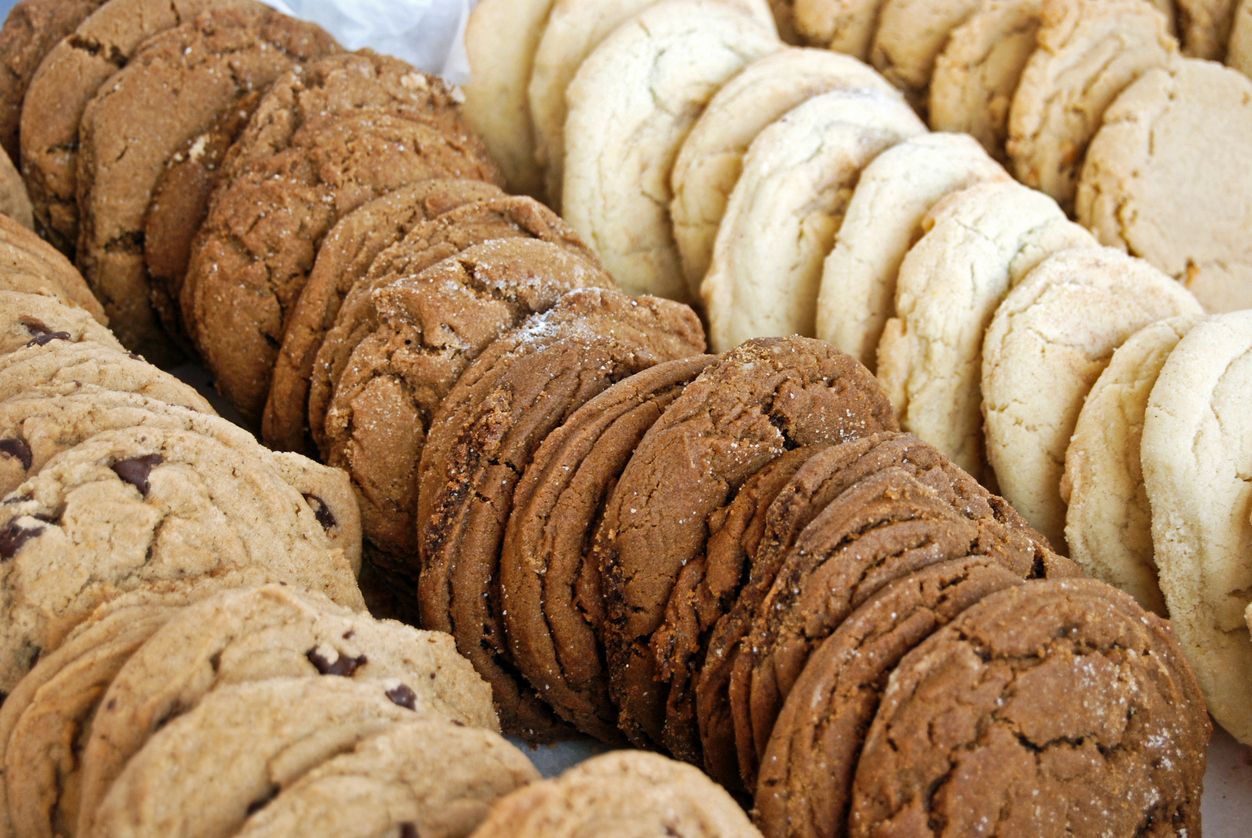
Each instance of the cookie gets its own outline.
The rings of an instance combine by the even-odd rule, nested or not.
[[[1026,63],[1035,51],[1042,10],[1042,0],[988,0],[979,5],[962,24],[955,28],[935,61],[928,94],[928,117],[933,130],[969,133],[1000,161],[1007,161],[1006,145],[1010,105]]]
[[[37,344],[0,357],[0,402],[20,396],[41,395],[51,397],[103,390],[137,393],[161,401],[212,414],[214,409],[193,387],[145,362],[142,358],[97,345],[54,340],[48,343]]]
[[[1190,668],[1165,622],[1140,610],[1132,599],[1094,580],[1032,582],[990,595],[911,651],[894,671],[864,744],[853,787],[847,833],[861,836],[885,829],[929,831],[928,823],[941,823],[958,834],[977,831],[993,820],[997,829],[1024,835],[1050,829],[1072,833],[1154,831],[1177,833],[1198,831],[1205,749],[1211,728]]]
[[[762,759],[754,800],[757,824],[769,835],[803,834],[832,835],[843,833],[852,783],[865,733],[871,724],[888,677],[906,653],[973,604],[993,593],[1022,583],[1020,577],[987,557],[968,557],[937,563],[890,583],[860,606],[812,653],[786,699]]]
[[[683,301],[690,300],[669,218],[671,168],[682,141],[717,88],[753,61],[780,48],[775,32],[732,6],[708,0],[683,0],[648,7],[605,39],[583,63],[567,90],[566,137],[578,139],[566,148],[562,206],[566,219],[597,253],[621,287],[631,293],[647,293]]]
[[[942,52],[950,34],[966,20],[980,5],[980,0],[883,0],[877,15],[875,33],[869,56],[869,62],[890,81],[905,92],[910,101],[920,103],[925,101],[936,57]]]
[[[1240,0],[1235,12],[1225,61],[1227,65],[1247,75],[1252,77],[1252,4],[1246,0]]]
[[[1059,489],[1063,473],[1065,452],[1086,395],[1107,364],[1114,350],[1141,327],[1170,317],[1201,314],[1201,307],[1185,289],[1147,264],[1105,247],[1064,250],[1046,259],[1011,290],[997,310],[984,339],[981,382],[987,455],[1004,496],[1054,544],[1063,544],[1065,508]]]
[[[373,300],[374,292],[403,278],[416,276],[428,268],[470,247],[492,240],[519,237],[535,238],[552,242],[593,262],[596,258],[572,229],[553,212],[535,200],[526,197],[501,195],[471,202],[414,227],[399,241],[380,252],[364,276],[346,295],[333,325],[324,338],[315,358],[309,398],[310,431],[320,451],[329,451],[325,424],[334,390],[354,351],[378,324]]]
[[[1084,401],[1066,451],[1061,496],[1066,504],[1065,535],[1070,555],[1087,573],[1130,594],[1146,609],[1167,617],[1154,563],[1151,526],[1152,514],[1144,484],[1141,463],[1142,433],[1149,397],[1168,356],[1199,318],[1192,316],[1161,321],[1139,330],[1117,349]]]
[[[0,145],[13,163],[20,159],[19,128],[22,104],[31,80],[43,59],[64,37],[71,34],[85,18],[107,0],[21,0],[12,6],[0,32],[0,66],[6,68],[0,79]]]
[[[1252,538],[1248,514],[1247,453],[1240,402],[1249,374],[1249,348],[1252,344],[1252,315],[1242,312],[1213,317],[1194,326],[1170,354],[1151,393],[1144,421],[1141,451],[1143,478],[1152,515],[1152,543],[1160,584],[1175,632],[1195,667],[1213,718],[1241,742],[1252,742],[1252,722],[1247,711],[1249,675],[1252,670],[1252,642],[1243,628],[1250,572],[1244,558]]]
[[[465,204],[500,196],[498,188],[482,181],[434,179],[404,187],[361,206],[341,219],[324,238],[305,286],[290,317],[276,361],[262,421],[263,437],[269,446],[284,450],[303,451],[311,449],[308,440],[308,397],[314,360],[349,291],[364,277],[377,256],[419,224]]]
[[[862,61],[868,60],[876,23],[883,0],[796,0],[792,3],[794,25],[802,41],[818,46],[827,46],[834,51],[850,55]]]
[[[181,299],[184,324],[196,324],[192,334],[221,392],[251,422],[259,419],[285,325],[311,269],[321,240],[341,216],[373,198],[411,183],[433,177],[461,176],[490,180],[496,176],[493,165],[481,163],[475,150],[431,126],[378,111],[362,110],[313,121],[296,131],[289,149],[260,160],[221,180],[194,246]],[[263,114],[264,101],[253,122]]]
[[[99,603],[119,593],[173,578],[260,576],[327,593],[333,600],[355,608],[364,607],[344,553],[332,548],[312,506],[273,471],[209,437],[180,430],[141,428],[101,433],[56,457],[0,504],[0,580],[4,585],[5,630],[0,635],[0,689],[9,690],[43,650],[50,650]]]
[[[94,319],[85,311],[65,305],[51,297],[0,289],[0,355],[5,355],[27,347],[35,347],[52,342],[87,343],[123,352],[123,348],[109,330]]]
[[[304,498],[315,514],[332,546],[342,550],[354,572],[361,567],[361,523],[356,498],[346,474],[297,455],[272,453],[258,445],[252,435],[217,416],[151,399],[139,394],[96,390],[54,396],[34,395],[0,401],[0,446],[7,445],[22,456],[0,459],[0,497],[7,494],[35,474],[55,456],[104,431],[141,427],[181,429],[208,436],[257,462],[265,463]]]
[[[471,71],[470,81],[464,87],[466,120],[481,137],[500,166],[510,191],[540,197],[543,190],[542,172],[536,163],[532,121],[526,85],[531,76],[535,52],[541,40],[554,0],[485,0],[473,8],[465,32],[465,47]],[[501,38],[500,33],[509,33],[509,37]]]
[[[589,759],[553,780],[535,783],[499,801],[475,834],[481,838],[583,835],[590,831],[619,831],[636,834],[718,835],[751,837],[759,834],[737,803],[725,792],[696,769],[657,755],[636,751],[620,751]]]
[[[712,347],[722,352],[756,336],[816,335],[816,310],[824,258],[830,252],[859,174],[880,153],[907,138],[925,132],[925,126],[901,100],[876,93],[834,91],[809,99],[759,134],[745,156],[742,173],[731,194],[716,240],[709,271],[700,288],[707,309]]]
[[[432,421],[428,444],[422,455],[418,526],[421,554],[419,599],[424,625],[453,633],[461,650],[492,685],[505,730],[535,739],[551,736],[559,730],[539,695],[525,684],[509,661],[497,582],[502,542],[518,479],[541,442],[580,406],[615,383],[658,363],[697,354],[704,350],[703,332],[692,310],[679,304],[654,298],[634,299],[614,290],[586,289],[568,292],[551,310],[533,317],[495,343],[467,368]]]
[[[651,637],[650,644],[661,681],[668,686],[662,741],[666,749],[681,760],[699,764],[702,760],[695,704],[695,684],[711,630],[737,597],[760,544],[769,507],[806,461],[827,446],[817,445],[793,449],[766,464],[739,487],[732,500],[709,516],[709,535],[705,553],[696,555],[681,569],[667,603],[664,620]]]
[[[412,688],[397,678],[365,683],[337,677],[298,677],[273,680],[218,689],[205,696],[196,707],[155,733],[125,767],[96,811],[95,827],[102,834],[167,834],[176,832],[221,835],[232,834],[302,776],[378,734],[409,721],[434,718],[417,702]]]
[[[26,186],[8,153],[0,153],[0,214],[6,215],[27,228],[33,228],[33,212]]]
[[[1234,311],[1252,306],[1252,253],[1243,234],[1252,220],[1252,210],[1239,198],[1245,189],[1231,181],[1231,173],[1246,171],[1252,163],[1252,155],[1243,139],[1252,127],[1252,81],[1246,75],[1210,62],[1183,59],[1170,68],[1150,71],[1124,91],[1105,114],[1103,124],[1090,145],[1078,189],[1077,216],[1102,242],[1143,258],[1187,286],[1210,312]],[[1189,212],[1178,212],[1180,206],[1194,207]]]
[[[613,697],[621,709],[619,724],[633,743],[659,742],[665,714],[666,692],[656,680],[657,667],[649,646],[651,635],[662,624],[669,598],[683,565],[706,548],[708,515],[726,504],[734,491],[763,466],[790,448],[853,439],[895,426],[890,408],[871,375],[851,358],[818,341],[802,338],[752,340],[713,363],[672,403],[644,437],[609,497],[594,547],[604,578],[607,614],[604,633]]]
[[[217,8],[261,9],[261,5],[249,0],[110,0],[84,19],[76,29],[48,52],[29,84],[22,107],[20,130],[21,160],[38,227],[62,252],[73,253],[78,237],[78,209],[76,204],[78,129],[87,104],[148,38],[190,21],[206,10]]]
[[[817,301],[816,336],[831,343],[874,369],[878,341],[886,321],[894,311],[896,278],[905,255],[915,241],[924,217],[942,197],[977,183],[1006,181],[1009,176],[967,136],[927,133],[905,139],[876,158],[860,173],[835,238],[834,246],[824,261]]]
[[[1187,55],[1199,58],[1220,61],[1225,54],[1234,23],[1238,0],[1175,0],[1180,24],[1181,33]]]
[[[599,572],[589,550],[606,498],[643,436],[665,409],[713,359],[706,355],[662,363],[623,380],[586,402],[542,441],[516,486],[500,559],[500,600],[510,654],[525,677],[559,715],[581,731],[607,742],[618,741],[615,710],[609,698],[603,650],[598,637],[602,610]]]
[[[457,652],[451,638],[354,613],[319,596],[272,585],[224,594],[188,607],[170,619],[116,672],[100,701],[82,756],[82,834],[91,834],[92,815],[123,768],[155,732],[188,711],[213,692],[239,684],[282,678],[337,676],[367,683],[396,678],[410,685],[420,706],[429,712],[479,728],[499,730],[487,686]]]
[[[368,536],[383,551],[399,557],[399,570],[412,570],[411,559],[417,548],[416,496],[418,467],[427,430],[442,401],[470,362],[490,343],[534,313],[551,308],[565,292],[576,288],[609,286],[612,280],[582,254],[540,239],[518,238],[482,242],[417,274],[380,288],[371,296],[378,324],[356,347],[336,384],[325,420],[326,461],[348,471],[357,489]]]
[[[236,834],[248,838],[292,835],[317,824],[317,829],[336,834],[386,834],[395,829],[400,835],[449,836],[471,834],[487,816],[493,802],[542,778],[526,755],[507,741],[491,731],[461,727],[442,719],[416,719],[396,724],[316,766],[283,789],[279,796],[248,818]]]
[[[103,325],[109,325],[104,310],[91,292],[82,276],[64,256],[33,233],[13,220],[0,215],[0,289],[53,297],[62,303],[83,309]]]
[[[1047,196],[1013,182],[979,184],[948,197],[932,209],[922,222],[923,237],[906,253],[897,277],[892,318],[887,321],[877,348],[877,374],[897,410],[903,427],[935,446],[973,475],[988,474],[984,455],[981,378],[982,345],[985,332],[1005,294],[1044,258],[1066,248],[1094,247],[1095,241],[1084,229],[1068,221],[1055,202]]]
[[[1146,71],[1168,64],[1177,54],[1177,43],[1167,30],[1164,16],[1141,0],[1044,0],[1036,50],[1027,62],[1010,106],[1008,152],[1019,180],[1052,196],[1067,210],[1073,205],[1078,177],[1088,144],[1099,128],[1106,109],[1127,86]]]
[[[534,55],[527,94],[534,131],[535,148],[534,158],[543,172],[546,195],[551,206],[559,210],[564,176],[565,139],[564,132],[567,114],[566,91],[584,61],[616,29],[652,4],[656,0],[555,0]],[[765,28],[773,28],[774,22],[767,0],[730,0],[724,5],[732,6],[753,17]]]
[[[787,48],[768,55],[752,63],[717,91],[681,145],[671,176],[674,196],[670,209],[675,239],[690,292],[697,297],[711,260],[718,228],[725,214],[726,203],[742,171],[743,160],[751,143],[763,130],[812,96],[836,90],[874,91],[899,97],[883,78],[856,60],[825,50]]]
[[[77,190],[79,214],[78,264],[110,316],[110,323],[123,343],[161,365],[178,356],[161,329],[149,301],[147,272],[142,242],[145,219],[156,182],[169,159],[251,91],[265,88],[292,66],[338,50],[338,44],[319,27],[273,11],[224,9],[207,13],[145,41],[86,107],[79,126]]]

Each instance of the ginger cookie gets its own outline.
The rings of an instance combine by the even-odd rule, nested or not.
[[[1200,318],[1188,315],[1155,323],[1139,330],[1118,348],[1084,400],[1066,452],[1061,494],[1066,504],[1065,536],[1071,558],[1088,574],[1133,595],[1143,608],[1167,617],[1153,556],[1152,515],[1141,467],[1142,435],[1150,394],[1170,353]]]
[[[0,355],[6,355],[25,348],[45,345],[51,342],[86,343],[121,352],[125,351],[110,331],[81,309],[65,305],[51,297],[14,291],[0,290]]]
[[[769,461],[796,447],[854,439],[895,427],[890,408],[870,373],[853,360],[821,342],[803,338],[751,340],[707,368],[669,407],[645,435],[609,497],[594,547],[604,578],[607,612],[604,633],[613,697],[621,709],[620,726],[633,743],[660,742],[665,713],[666,692],[656,678],[657,666],[648,643],[664,620],[666,607],[682,566],[706,549],[708,516],[728,503],[734,491]]]
[[[35,234],[13,220],[0,215],[0,288],[11,291],[49,296],[64,304],[85,310],[102,325],[108,325],[108,320],[99,302],[91,292],[82,276],[62,254]]]
[[[516,488],[500,560],[500,596],[510,653],[524,676],[558,714],[581,731],[610,743],[619,740],[599,635],[603,608],[599,572],[589,549],[605,501],[642,437],[668,406],[713,359],[706,355],[661,363],[618,382],[576,410],[560,427],[548,434],[532,458]]]
[[[906,653],[987,595],[1023,583],[1020,577],[988,557],[967,557],[937,563],[889,583],[860,606],[812,653],[787,697],[761,761],[760,776],[754,795],[755,818],[765,833],[772,835],[800,834],[832,836],[844,833],[854,775],[863,742],[891,673]]]
[[[263,436],[269,446],[285,450],[302,451],[312,448],[308,442],[308,397],[314,360],[348,293],[365,276],[378,254],[407,235],[417,225],[463,205],[500,196],[499,188],[479,180],[424,180],[380,197],[349,213],[332,228],[319,248],[316,261],[287,325],[274,369],[262,423]]]
[[[276,11],[213,10],[146,41],[88,104],[80,121],[77,184],[79,215],[78,264],[110,316],[110,324],[126,345],[162,366],[178,355],[162,331],[149,300],[147,271],[142,244],[144,225],[154,187],[169,158],[212,124],[220,112],[231,110],[242,96],[267,87],[292,66],[338,50],[338,44],[318,26],[293,19]]]
[[[221,392],[251,422],[259,419],[286,323],[312,268],[320,241],[342,216],[371,199],[408,184],[434,177],[464,177],[491,180],[496,176],[493,165],[481,163],[477,151],[429,125],[372,109],[318,119],[300,128],[292,138],[292,147],[245,166],[221,180],[193,249],[181,301],[185,325],[195,324],[192,334]],[[264,101],[252,124],[264,113]]]
[[[1213,317],[1194,326],[1168,356],[1149,398],[1141,445],[1143,478],[1151,511],[1154,558],[1173,629],[1195,667],[1212,716],[1241,743],[1252,742],[1252,716],[1248,713],[1252,647],[1244,619],[1252,571],[1245,559],[1252,544],[1252,524],[1249,520],[1249,453],[1242,406],[1251,370],[1252,314],[1241,312]]]
[[[674,194],[670,209],[674,232],[689,290],[696,298],[711,261],[718,229],[726,211],[726,204],[743,169],[743,159],[753,141],[762,131],[811,97],[834,90],[855,90],[881,92],[898,98],[898,94],[880,75],[856,60],[825,50],[786,48],[760,58],[731,79],[714,95],[682,144],[670,175]]]
[[[89,103],[119,69],[123,68],[141,45],[153,36],[191,21],[209,9],[231,8],[259,11],[265,8],[252,0],[109,0],[83,20],[74,31],[51,49],[32,78],[23,103],[20,129],[21,163],[34,208],[38,228],[61,251],[72,254],[78,240],[77,161],[79,123]]]
[[[756,137],[744,159],[743,170],[731,194],[715,241],[711,265],[700,289],[709,317],[711,344],[723,352],[755,336],[816,335],[816,311],[824,260],[830,252],[861,170],[883,151],[908,138],[925,132],[925,126],[900,99],[873,92],[834,91],[817,96],[792,110]]]
[[[566,149],[562,205],[564,216],[600,257],[621,288],[631,293],[647,293],[684,301],[691,299],[683,274],[669,216],[671,170],[682,141],[716,90],[751,62],[782,47],[773,29],[728,4],[709,0],[678,0],[649,6],[606,38],[585,60],[567,90],[566,137],[578,139]]]
[[[1117,347],[1143,326],[1172,317],[1201,314],[1201,307],[1182,286],[1145,263],[1108,248],[1081,248],[1062,251],[1043,261],[1012,290],[998,308],[984,339],[981,382],[988,458],[1004,496],[1055,545],[1063,544],[1066,509],[1060,491],[1065,453],[1085,397]]]
[[[325,422],[327,462],[347,470],[360,497],[366,532],[374,545],[395,558],[392,569],[413,574],[412,558],[417,550],[417,507],[418,469],[428,428],[442,401],[470,362],[490,343],[534,313],[549,309],[570,289],[608,286],[612,282],[594,263],[557,245],[540,239],[518,238],[484,242],[415,275],[379,289],[371,296],[378,324],[356,347],[336,384]]]
[[[27,228],[34,228],[33,212],[26,186],[12,160],[6,153],[0,152],[0,213],[12,219]]]
[[[1252,127],[1252,78],[1210,62],[1183,59],[1170,68],[1149,71],[1123,92],[1105,113],[1103,124],[1090,145],[1078,187],[1077,216],[1104,243],[1144,259],[1187,286],[1211,313],[1238,310],[1252,306],[1252,250],[1244,234],[1252,220],[1252,211],[1242,198],[1246,188],[1231,181],[1232,173],[1247,171],[1252,164],[1252,152],[1244,141]]]
[[[1003,297],[1038,263],[1058,250],[1096,245],[1088,231],[1068,221],[1056,203],[1044,194],[1010,182],[979,184],[952,195],[934,207],[921,222],[922,236],[907,253],[897,273],[893,316],[887,321],[877,348],[877,374],[898,412],[902,427],[935,446],[970,473],[981,476],[988,474],[984,453],[981,378],[982,345],[986,331]]]
[[[632,298],[617,291],[582,289],[566,293],[552,309],[534,316],[495,343],[468,367],[448,396],[431,426],[429,441],[422,455],[419,530],[421,551],[420,602],[424,625],[453,633],[460,648],[492,685],[505,730],[533,739],[550,737],[561,729],[537,692],[526,685],[508,657],[497,579],[502,541],[520,475],[542,441],[580,406],[615,383],[658,363],[697,354],[704,350],[703,332],[693,312],[680,304],[653,298]]]
[[[830,342],[874,370],[879,339],[888,318],[894,313],[896,278],[906,253],[915,242],[925,216],[945,196],[978,183],[1007,181],[1010,176],[967,136],[927,133],[906,139],[879,155],[860,174],[835,237],[834,246],[824,261],[817,302],[816,337]]]
[[[1169,64],[1177,55],[1177,43],[1168,31],[1165,18],[1144,0],[1044,0],[1036,50],[1023,69],[1010,109],[1008,151],[1019,180],[1052,196],[1067,210],[1073,205],[1079,175],[1088,144],[1099,128],[1106,110],[1126,87],[1146,71]]]
[[[858,837],[886,829],[925,832],[934,821],[957,833],[976,832],[994,821],[997,830],[1023,835],[1051,829],[1069,833],[1194,832],[1200,828],[1200,797],[1210,725],[1192,670],[1164,620],[1142,611],[1131,598],[1095,580],[1035,581],[987,596],[905,656],[892,675],[865,740],[853,786],[847,833]]]
[[[883,0],[878,12],[874,37],[868,61],[889,80],[903,90],[911,102],[924,103],[936,60],[954,29],[960,26],[981,4],[981,0]]]

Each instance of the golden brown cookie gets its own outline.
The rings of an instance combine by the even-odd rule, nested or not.
[[[103,325],[109,324],[104,311],[81,275],[62,254],[34,233],[12,219],[0,215],[0,286],[6,290],[45,295],[56,299],[64,304],[78,307],[86,311]]]
[[[25,227],[33,228],[33,212],[28,192],[20,174],[8,154],[0,150],[0,213],[18,222]]]
[[[44,345],[57,341],[72,343],[86,342],[121,352],[123,348],[110,331],[81,309],[65,305],[51,297],[5,290],[0,290],[0,355],[6,355],[24,348]]]

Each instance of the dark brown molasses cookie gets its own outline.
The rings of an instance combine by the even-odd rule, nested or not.
[[[651,635],[662,623],[673,586],[684,563],[704,551],[708,535],[708,516],[726,503],[734,491],[766,463],[793,447],[853,439],[895,427],[893,411],[871,374],[856,361],[821,342],[803,338],[750,340],[706,370],[670,407],[644,438],[609,499],[596,547],[604,575],[608,608],[605,635],[614,697],[621,709],[620,725],[634,744],[659,743],[665,714],[665,692],[656,679],[657,668],[649,647]]]
[[[430,444],[423,454],[421,505],[430,512],[419,519],[422,563],[419,590],[424,625],[453,633],[461,650],[492,685],[504,728],[531,738],[549,737],[561,729],[553,715],[514,667],[508,654],[497,584],[501,545],[518,479],[545,437],[585,402],[613,384],[658,363],[703,352],[704,334],[693,312],[684,305],[654,298],[632,298],[617,291],[582,289],[567,293],[555,307],[526,321],[473,361],[444,403],[431,427]]]
[[[1166,621],[1142,610],[1130,597],[1095,580],[1031,582],[987,597],[905,656],[891,678],[863,748],[853,788],[848,834],[864,835],[898,831],[914,834],[995,832],[1001,834],[1197,834],[1200,829],[1200,801],[1210,723],[1196,680]]]
[[[402,239],[414,226],[462,205],[502,195],[497,187],[481,181],[434,179],[404,187],[359,207],[339,221],[324,239],[307,282],[290,317],[276,361],[262,423],[263,437],[272,448],[301,451],[308,450],[308,395],[314,360],[348,293],[366,274],[380,251]]]
[[[543,441],[518,484],[503,544],[500,575],[501,601],[511,654],[519,669],[559,715],[583,732],[609,742],[617,741],[616,712],[608,696],[608,680],[599,633],[603,609],[599,571],[588,549],[600,519],[604,501],[644,434],[682,390],[714,359],[703,355],[663,363],[623,380],[587,402]]]
[[[91,292],[82,276],[62,254],[30,230],[11,219],[0,214],[0,289],[51,296],[65,304],[82,308],[103,325],[108,324],[103,308]]]

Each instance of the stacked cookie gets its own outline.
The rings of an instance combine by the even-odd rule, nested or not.
[[[539,777],[527,758],[500,737],[488,689],[446,636],[364,616],[318,595],[278,585],[237,588],[188,605],[133,595],[119,597],[98,608],[52,653],[43,657],[0,708],[0,827],[6,834],[279,835],[311,828],[375,835],[389,830],[446,836],[466,836],[483,820],[492,801]]]

